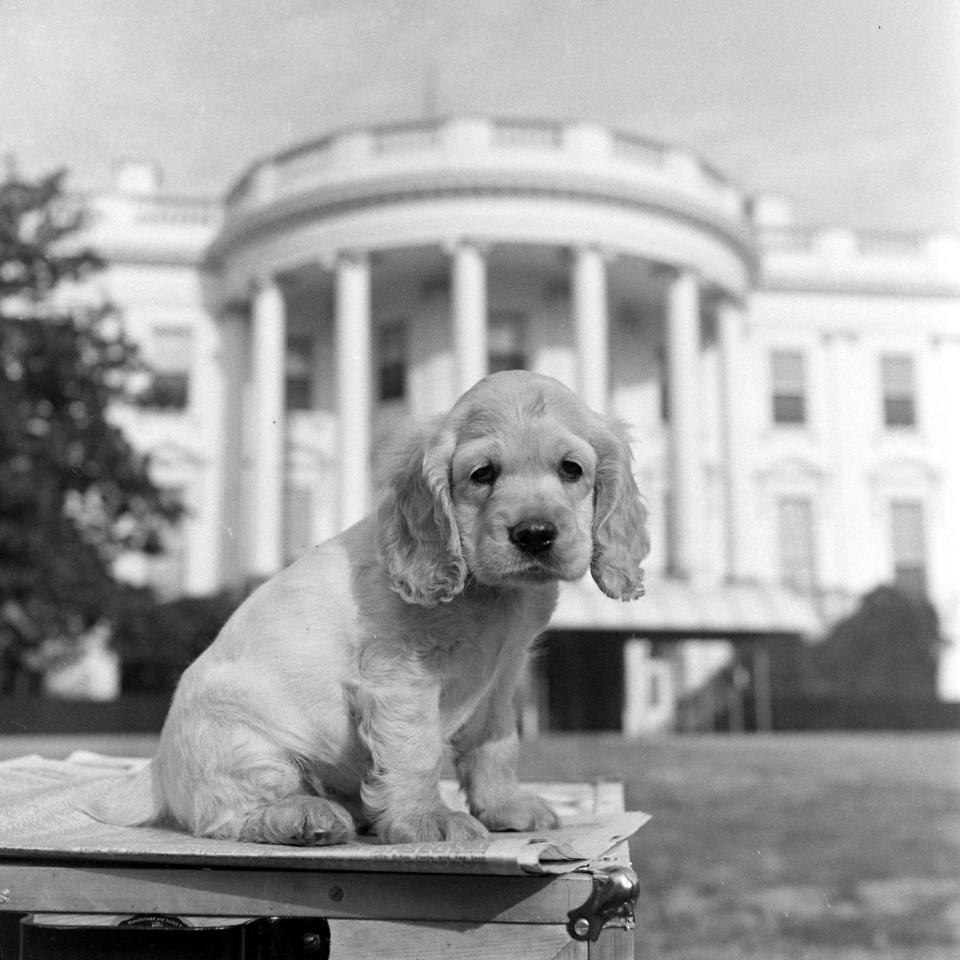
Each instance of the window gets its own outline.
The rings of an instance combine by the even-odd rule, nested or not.
[[[661,682],[662,678],[658,672],[651,671],[648,676],[648,706],[653,709],[660,708],[663,698],[661,686]]]
[[[403,321],[397,321],[380,328],[378,346],[378,393],[380,401],[389,401],[402,399],[406,396],[407,358],[407,324]]]
[[[287,410],[306,410],[312,408],[312,363],[313,341],[309,335],[288,335],[285,360],[285,402]]]
[[[894,583],[906,592],[922,595],[926,593],[926,557],[924,512],[922,503],[914,500],[898,500],[891,503],[891,540]]]
[[[526,357],[524,349],[524,338],[525,318],[522,313],[513,311],[502,311],[491,314],[488,329],[488,367],[490,373],[513,369],[524,369],[526,365]]]
[[[780,562],[780,579],[782,583],[799,590],[810,591],[815,587],[815,555],[813,529],[813,511],[810,499],[803,497],[783,497],[778,504],[778,535]]]
[[[192,359],[192,332],[189,327],[174,325],[159,325],[152,329],[145,347],[145,358],[152,374],[150,386],[139,396],[139,403],[143,406],[160,410],[182,410],[186,408],[189,400],[189,378]]]
[[[884,425],[889,428],[911,428],[916,426],[915,374],[913,357],[906,355],[886,355],[881,358],[881,376]]]
[[[312,544],[311,530],[312,516],[312,499],[310,490],[302,487],[292,487],[287,489],[284,501],[284,550],[286,562],[291,562],[307,552]]]
[[[806,423],[806,376],[804,355],[800,351],[786,350],[775,350],[771,355],[772,409],[774,423],[784,425],[802,425]]]
[[[160,552],[147,554],[147,583],[163,601],[179,597],[183,592],[185,584],[186,550],[184,525],[182,520],[175,523],[166,525],[160,534],[158,545]],[[187,492],[185,488],[177,486],[165,488],[165,493],[173,499],[185,502]]]
[[[657,351],[657,358],[659,374],[659,404],[661,421],[665,424],[669,424],[670,420],[670,376],[669,365],[665,348],[661,346]]]

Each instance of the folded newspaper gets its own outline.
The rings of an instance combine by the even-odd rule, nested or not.
[[[609,857],[650,818],[643,812],[622,812],[622,793],[618,784],[529,784],[527,788],[547,794],[557,807],[563,823],[559,829],[534,833],[495,833],[479,841],[383,844],[366,837],[349,843],[319,847],[296,847],[200,838],[172,829],[155,827],[117,827],[98,822],[83,811],[92,800],[115,787],[117,777],[129,774],[147,761],[109,757],[80,750],[61,762],[33,755],[0,762],[0,858],[132,860],[153,865],[176,864],[342,870],[556,875],[580,869]],[[455,783],[443,783],[444,798],[451,806],[464,808]]]

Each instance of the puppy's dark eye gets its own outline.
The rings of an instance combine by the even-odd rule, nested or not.
[[[484,486],[492,485],[496,481],[497,472],[495,468],[492,464],[486,464],[475,469],[470,475],[470,480],[477,485]]]
[[[569,459],[565,459],[560,463],[559,472],[561,479],[570,482],[574,482],[580,479],[583,474],[583,469],[581,465],[575,461]]]

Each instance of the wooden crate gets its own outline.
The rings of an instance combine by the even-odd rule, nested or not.
[[[638,893],[625,842],[601,859],[575,871],[555,876],[329,870],[261,864],[231,865],[229,858],[205,861],[203,865],[89,858],[47,856],[0,860],[0,910],[13,914],[44,914],[48,923],[106,923],[120,917],[147,913],[192,918],[276,917],[323,918],[330,925],[330,958],[543,958],[623,960],[634,957],[633,906]],[[539,785],[535,787],[560,805],[581,804],[590,795],[601,813],[623,808],[620,785]]]

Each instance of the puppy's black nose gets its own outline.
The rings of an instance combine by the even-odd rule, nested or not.
[[[557,527],[552,523],[541,520],[520,521],[509,529],[509,540],[523,552],[532,555],[539,555],[549,550],[557,536]]]

